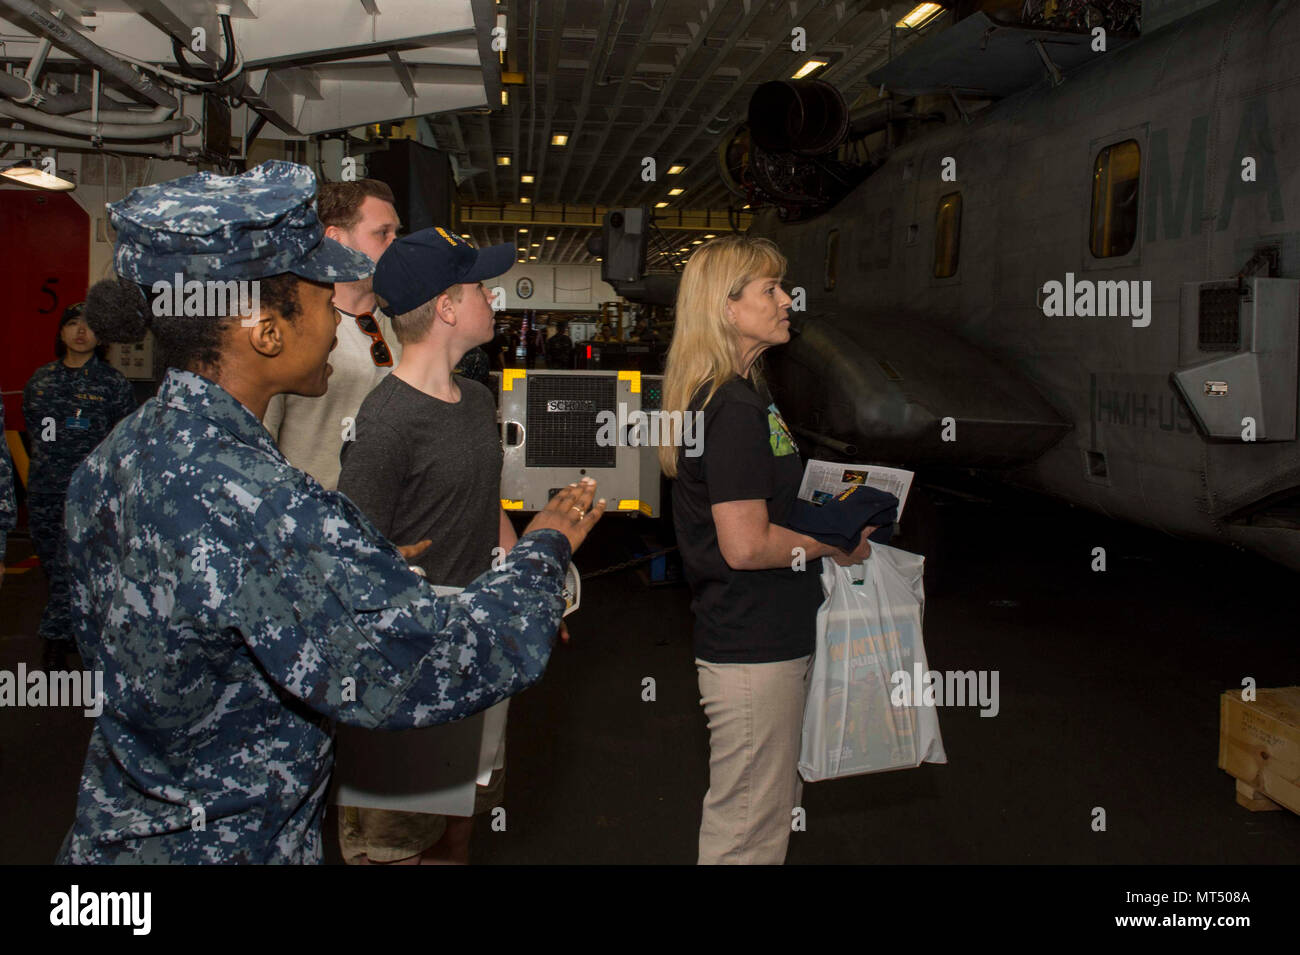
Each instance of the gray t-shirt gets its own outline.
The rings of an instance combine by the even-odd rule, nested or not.
[[[482,384],[456,376],[462,399],[454,405],[426,394],[390,374],[367,395],[357,414],[355,440],[343,442],[338,490],[351,498],[384,535],[396,545],[409,545],[428,538],[435,543],[413,563],[423,569],[430,583],[464,587],[490,568],[494,549],[499,543],[502,452],[491,391]]]

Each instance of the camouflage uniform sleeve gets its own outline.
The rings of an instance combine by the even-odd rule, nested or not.
[[[16,526],[16,503],[13,467],[6,440],[0,444],[0,564],[4,561],[5,549],[7,545],[7,533]],[[0,401],[0,436],[4,431],[4,420],[3,403]]]
[[[457,595],[438,598],[346,496],[313,486],[282,484],[267,492],[257,510],[258,540],[247,544],[248,567],[238,586],[237,605],[247,610],[239,623],[245,642],[274,682],[316,711],[344,723],[369,728],[409,728],[453,721],[481,711],[538,681],[545,669],[563,611],[562,580],[572,551],[564,535],[552,529],[529,534],[510,552],[500,570],[485,573]]]

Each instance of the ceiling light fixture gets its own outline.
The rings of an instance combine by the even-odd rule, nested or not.
[[[35,166],[31,160],[19,160],[0,171],[0,175],[12,181],[49,191],[72,191],[75,187],[75,183],[45,172]]]
[[[819,69],[828,65],[828,61],[814,59],[810,59],[791,77],[794,79],[802,79]]]
[[[677,175],[684,171],[686,167],[683,165],[678,164],[670,166],[667,172],[668,175]]]
[[[519,199],[522,204],[526,204],[531,202],[531,198],[527,196],[523,196]]]
[[[568,140],[568,134],[556,134],[552,136],[551,144],[554,146],[558,146],[562,147],[566,145]]]
[[[506,167],[512,163],[509,155],[499,155],[496,161],[498,166]]]
[[[670,204],[666,201],[662,201],[655,204],[655,208],[665,208]]]
[[[685,190],[682,188],[673,188],[667,193],[671,196],[676,196],[682,194]]]
[[[528,184],[534,183],[534,176],[531,174],[522,174],[520,179],[521,183]]]
[[[944,9],[938,3],[925,2],[918,5],[910,12],[895,24],[895,28],[906,28],[913,29],[922,26]]]

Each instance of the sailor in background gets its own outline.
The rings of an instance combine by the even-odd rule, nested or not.
[[[103,359],[105,350],[87,323],[82,302],[67,308],[60,321],[55,344],[56,360],[35,370],[24,389],[23,414],[31,442],[31,457],[27,483],[29,524],[33,545],[48,582],[49,594],[38,632],[44,643],[45,666],[55,669],[63,668],[66,654],[75,651],[70,626],[69,586],[64,545],[64,507],[69,481],[78,464],[112,431],[116,423],[137,407],[130,382]]]

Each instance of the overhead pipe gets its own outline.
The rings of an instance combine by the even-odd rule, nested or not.
[[[20,104],[36,106],[49,113],[60,115],[88,109],[92,103],[90,91],[54,94],[43,91],[22,75],[13,75],[0,71],[0,95],[14,100]],[[112,101],[114,106],[126,105]]]
[[[25,75],[27,82],[34,87],[40,72],[44,65],[52,45],[50,38],[46,36],[39,41],[37,49],[30,62]],[[54,17],[59,20],[63,20],[64,12],[61,8],[53,12]],[[29,100],[32,105],[36,105],[33,101]]]
[[[169,119],[175,110],[165,107],[159,106],[150,111],[102,110],[98,112],[98,122],[134,125],[144,125],[161,123]],[[66,119],[94,122],[93,109],[88,109],[69,114]]]
[[[30,0],[0,0],[0,8],[7,8],[27,20],[62,47],[89,62],[130,89],[158,105],[176,110],[180,107],[177,99],[155,84],[144,74],[133,69],[57,19],[52,17]]]
[[[138,125],[131,123],[115,123],[95,122],[52,116],[37,110],[17,106],[10,103],[0,102],[0,114],[22,122],[44,127],[60,132],[97,138],[118,139],[149,139],[193,132],[197,127],[197,123],[191,119],[183,118],[147,125]]]
[[[138,154],[166,158],[178,158],[171,148],[162,144],[147,145],[143,144],[108,144],[102,148],[96,148],[89,141],[35,131],[0,128],[0,143],[12,143],[84,150],[89,152]]]

